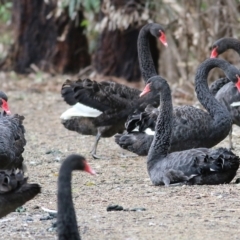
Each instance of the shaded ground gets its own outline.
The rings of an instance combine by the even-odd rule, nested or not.
[[[147,174],[145,161],[145,157],[122,157],[123,152],[114,142],[114,138],[102,139],[99,144],[98,153],[103,155],[107,158],[100,160],[93,160],[89,153],[94,141],[94,137],[82,136],[76,133],[65,130],[61,124],[59,117],[62,112],[67,109],[67,105],[63,102],[58,91],[62,80],[54,80],[55,84],[43,88],[44,91],[38,90],[27,80],[16,82],[0,75],[1,89],[7,92],[9,96],[9,102],[12,112],[21,114],[25,116],[24,124],[26,129],[27,146],[24,155],[28,168],[29,182],[36,182],[42,185],[42,193],[32,201],[25,205],[26,211],[21,213],[15,212],[0,220],[1,239],[56,239],[56,232],[48,230],[57,219],[40,221],[40,218],[47,217],[48,213],[44,212],[41,207],[56,210],[56,189],[58,173],[60,162],[64,157],[72,153],[80,153],[86,156],[91,165],[99,174],[95,177],[84,173],[74,172],[72,184],[73,196],[82,239],[86,240],[103,239],[125,240],[172,239],[240,239],[240,184],[233,184],[218,186],[198,186],[190,187],[186,186],[169,188],[152,186]],[[145,208],[147,211],[135,212],[130,211],[112,212],[107,212],[106,209],[109,204],[118,204],[129,209],[138,207]],[[234,134],[235,151],[240,154],[239,137],[240,131],[236,126]],[[228,147],[228,141],[226,140],[219,145]]]

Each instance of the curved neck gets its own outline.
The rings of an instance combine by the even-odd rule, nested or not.
[[[232,49],[235,50],[240,56],[240,41],[238,39],[232,38],[223,38],[222,42],[223,41],[225,41],[225,48],[223,49],[224,51],[218,53],[220,54],[228,50],[228,49]]]
[[[197,71],[195,79],[195,89],[197,96],[197,97],[200,102],[209,113],[210,115],[214,120],[214,124],[217,126],[219,124],[223,124],[218,121],[224,116],[225,120],[227,116],[230,120],[231,118],[230,114],[225,107],[220,104],[214,97],[209,90],[207,80],[208,75],[211,69],[218,67],[222,69],[226,75],[228,67],[231,66],[229,63],[223,60],[219,59],[209,59],[207,60],[201,64]]]
[[[148,79],[153,76],[157,75],[157,74],[152,57],[149,45],[149,38],[151,34],[150,32],[151,24],[147,24],[141,29],[138,38],[138,56],[140,68],[144,80],[146,83]]]
[[[81,239],[78,230],[77,222],[74,208],[72,199],[71,186],[71,178],[72,168],[71,164],[68,165],[63,163],[59,173],[58,184],[58,207],[57,220],[58,234],[59,240],[76,239]]]
[[[167,85],[163,92],[161,90],[160,97],[160,102],[159,113],[155,129],[155,133],[154,138],[148,153],[147,163],[149,169],[158,159],[158,161],[166,156],[170,147],[170,143],[172,131],[173,115],[173,108],[172,104],[171,91],[169,86],[166,82]]]

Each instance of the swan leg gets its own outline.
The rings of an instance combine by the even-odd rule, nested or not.
[[[123,158],[131,158],[140,157],[137,155],[132,155],[130,154],[128,155],[122,152],[121,154],[120,152],[120,157]]]
[[[100,159],[100,157],[96,155],[97,147],[97,146],[102,134],[101,133],[98,129],[98,132],[96,136],[95,142],[92,150],[91,151],[92,157],[95,159]]]
[[[232,137],[232,126],[229,133],[229,148],[230,150],[234,150],[233,146]]]
[[[169,187],[170,185],[170,180],[166,175],[163,177],[163,181],[166,187]]]
[[[170,180],[169,178],[165,176],[163,180],[164,183],[166,187],[174,187],[186,185],[186,181],[176,183],[172,183],[171,185]]]
[[[163,181],[165,185],[165,186],[169,187],[167,186],[181,186],[186,184],[186,183],[189,179],[183,172],[179,170],[170,169],[165,172],[163,177]],[[174,182],[172,185],[171,182]]]
[[[186,181],[182,182],[176,183],[173,184],[170,184],[169,187],[175,187],[180,186],[187,185]]]

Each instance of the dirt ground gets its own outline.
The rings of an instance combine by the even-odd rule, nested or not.
[[[97,176],[93,176],[80,172],[74,172],[72,183],[73,198],[80,232],[83,240],[93,240],[97,239],[118,240],[201,239],[240,239],[240,184],[233,183],[228,185],[212,186],[155,187],[151,184],[146,169],[145,157],[123,157],[124,154],[130,154],[116,145],[113,138],[103,139],[99,142],[98,154],[106,158],[99,160],[93,160],[89,152],[94,142],[94,136],[84,136],[68,131],[61,125],[59,115],[69,107],[62,100],[59,92],[63,79],[54,80],[51,86],[43,84],[42,88],[38,88],[38,81],[31,77],[17,81],[15,76],[8,77],[0,74],[1,89],[9,95],[9,103],[13,113],[18,113],[25,116],[25,122],[27,145],[24,153],[25,161],[28,167],[29,182],[38,183],[42,186],[42,193],[25,205],[26,211],[20,213],[16,212],[10,214],[0,220],[1,239],[57,239],[55,230],[51,228],[56,219],[42,220],[50,215],[41,208],[56,210],[57,179],[61,160],[71,153],[80,153],[87,157],[90,164],[97,172]],[[131,211],[107,212],[106,207],[111,204],[117,204],[129,209],[136,208],[145,208],[145,211]],[[240,129],[235,126],[233,138],[236,153],[240,154],[240,147],[239,143]],[[219,146],[228,146],[227,138]]]

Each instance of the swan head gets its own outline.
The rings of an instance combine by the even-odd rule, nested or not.
[[[0,91],[0,106],[3,110],[5,112],[9,115],[11,114],[8,103],[7,104],[8,98],[7,96],[4,92]]]
[[[228,68],[227,67],[226,77],[234,84],[238,91],[239,93],[240,91],[240,70],[238,69],[234,66],[230,64]]]
[[[166,41],[166,36],[164,28],[160,25],[155,23],[153,23],[150,29],[150,32],[154,37],[158,38],[161,43],[166,47],[168,46],[167,39]]]
[[[86,160],[83,161],[84,167],[84,171],[85,171],[91,174],[92,175],[96,175],[96,173],[90,166],[87,162]]]
[[[239,45],[239,40],[238,40],[234,38],[228,37],[229,38],[226,37],[222,38],[221,38],[214,42],[211,48],[212,49],[211,52],[210,58],[216,58],[221,54],[227,50],[233,48],[233,45]]]
[[[168,85],[167,81],[160,76],[154,76],[150,78],[149,78],[145,87],[140,95],[140,97],[141,97],[152,91],[158,91],[156,92],[163,91],[169,89],[169,85]]]

